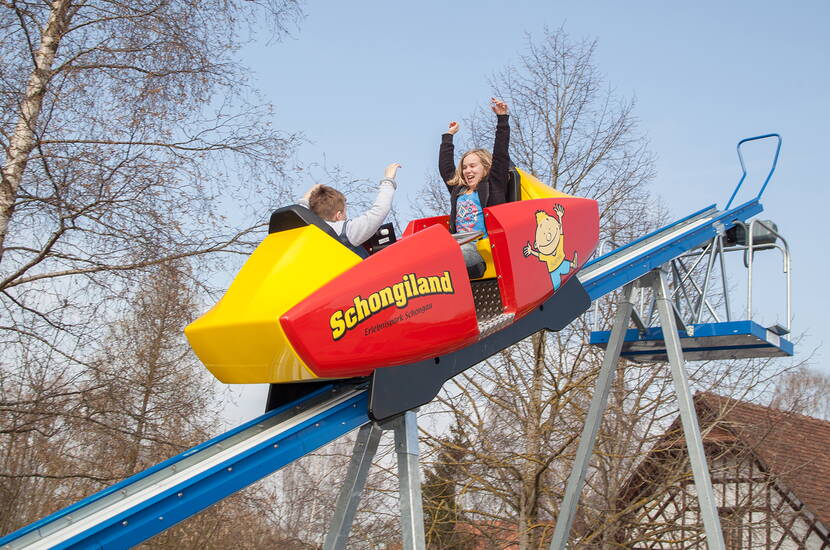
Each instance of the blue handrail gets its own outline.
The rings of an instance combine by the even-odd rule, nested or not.
[[[732,203],[746,177],[747,173],[741,149],[741,145],[746,142],[774,137],[778,140],[776,151],[771,168],[755,200],[760,200],[763,193],[776,167],[782,143],[782,139],[780,135],[776,133],[767,134],[743,139],[737,143],[737,150],[742,170],[742,175],[724,210],[728,210]]]

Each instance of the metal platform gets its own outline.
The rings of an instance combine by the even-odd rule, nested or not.
[[[684,357],[687,361],[793,356],[792,342],[753,321],[732,321],[728,322],[693,324],[687,330],[678,330]],[[637,362],[668,361],[662,327],[648,327],[641,331],[633,328],[626,331],[621,357]],[[595,331],[591,333],[590,343],[605,349],[609,340],[611,331]]]

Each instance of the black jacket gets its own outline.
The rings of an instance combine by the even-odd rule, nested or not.
[[[485,179],[480,182],[476,190],[483,208],[507,202],[507,190],[509,178],[509,169],[511,164],[508,151],[510,129],[508,120],[510,115],[497,115],[497,121],[493,151],[493,162],[490,170]],[[453,234],[456,230],[457,201],[459,195],[467,189],[465,185],[448,185],[449,181],[454,177],[456,168],[454,154],[453,134],[444,133],[442,137],[439,153],[439,172],[450,194],[451,200],[451,208],[449,222],[450,230]]]

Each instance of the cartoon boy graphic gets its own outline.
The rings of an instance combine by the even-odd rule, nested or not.
[[[561,286],[561,277],[577,267],[577,255],[575,251],[571,261],[565,259],[564,248],[564,237],[562,224],[565,208],[560,204],[556,204],[553,211],[558,215],[558,219],[542,210],[536,211],[536,218],[537,224],[535,234],[535,241],[533,245],[528,242],[523,249],[523,255],[528,258],[532,253],[540,261],[545,263],[550,274],[555,292]]]

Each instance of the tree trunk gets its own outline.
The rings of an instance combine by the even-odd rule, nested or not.
[[[526,427],[525,456],[524,466],[522,474],[522,489],[520,515],[520,526],[519,549],[524,550],[535,550],[538,546],[539,539],[538,521],[539,501],[538,480],[542,466],[537,460],[542,456],[542,435],[541,424],[542,412],[544,408],[543,399],[543,383],[545,359],[545,331],[536,333],[532,338],[533,352],[533,365],[532,384],[528,398],[528,415]]]
[[[67,26],[69,8],[72,0],[56,0],[52,3],[47,24],[41,35],[40,44],[33,57],[34,66],[28,82],[26,92],[21,103],[19,119],[10,140],[6,160],[2,167],[2,180],[0,180],[0,261],[2,261],[7,231],[14,210],[18,189],[30,155],[36,144],[35,127],[42,111],[43,99],[52,74],[54,60],[62,36]]]

